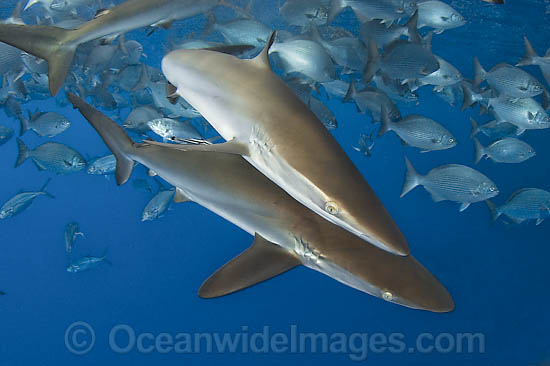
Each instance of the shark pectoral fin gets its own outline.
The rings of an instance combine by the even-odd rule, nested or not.
[[[250,155],[249,154],[249,149],[247,144],[233,140],[224,143],[214,144],[181,144],[163,143],[151,140],[148,140],[143,143],[154,145],[170,148],[183,151],[197,151],[212,152],[234,154],[246,156]]]
[[[166,82],[166,96],[168,100],[172,105],[176,104],[177,100],[179,96],[177,93],[177,89],[174,85],[167,81]]]
[[[269,279],[287,271],[301,264],[300,260],[285,249],[268,241],[257,233],[252,246],[219,269],[203,283],[199,291],[199,296],[203,298],[211,298],[223,296],[238,291]]]
[[[189,201],[191,201],[187,196],[182,189],[176,187],[176,192],[174,196],[174,202],[177,203],[181,203]]]

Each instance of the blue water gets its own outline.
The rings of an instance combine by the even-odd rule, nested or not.
[[[29,161],[14,170],[17,151],[15,137],[0,148],[0,202],[4,202],[21,190],[37,190],[49,176],[53,178],[48,189],[56,198],[39,197],[28,210],[18,216],[0,222],[0,289],[7,294],[0,297],[0,364],[5,365],[152,365],[214,365],[347,364],[392,365],[541,365],[550,363],[548,267],[550,223],[509,226],[501,222],[491,225],[486,205],[478,202],[460,214],[456,203],[434,203],[421,187],[399,199],[405,169],[403,156],[407,155],[421,174],[443,163],[473,164],[469,117],[478,118],[476,108],[462,112],[436,97],[428,86],[420,90],[420,106],[398,105],[403,115],[417,113],[435,119],[450,129],[460,142],[456,148],[421,155],[415,148],[403,147],[392,132],[377,140],[370,159],[352,149],[360,135],[371,128],[369,117],[357,113],[354,106],[332,99],[327,102],[340,123],[334,134],[390,212],[410,243],[412,254],[441,281],[453,296],[457,308],[449,314],[437,314],[400,307],[352,289],[307,268],[298,268],[252,288],[219,299],[201,300],[196,293],[204,279],[251,244],[252,236],[194,203],[175,205],[162,219],[141,223],[141,211],[152,196],[135,190],[130,183],[118,188],[114,180],[82,173],[58,177],[39,170]],[[434,37],[433,52],[454,64],[466,77],[473,77],[472,58],[477,55],[486,69],[499,62],[516,63],[524,53],[522,36],[527,35],[540,55],[550,46],[547,1],[511,1],[503,6],[492,6],[480,1],[448,2],[466,17],[468,24]],[[501,194],[493,200],[499,204],[517,189],[527,187],[550,189],[549,146],[550,131],[528,131],[523,138],[537,150],[536,157],[521,164],[496,164],[485,159],[475,167],[497,183]],[[70,119],[72,127],[52,140],[65,143],[91,158],[109,153],[107,148],[78,112],[47,99],[25,103],[22,109],[60,112]],[[179,333],[217,335],[250,338],[256,333],[258,349],[243,341],[235,352],[207,347],[205,340],[182,353],[166,348],[163,342]],[[268,342],[279,332],[289,340],[293,333],[323,333],[329,340],[344,336],[346,347],[325,350],[308,347],[282,350],[271,345],[265,353],[262,344],[263,331],[269,332]],[[158,31],[148,38],[142,29],[126,35],[143,43],[147,64],[158,68],[170,31]],[[89,271],[75,274],[65,271],[70,259],[85,255],[101,255],[106,249],[112,265],[105,264]],[[257,0],[255,12],[259,20],[279,28],[285,25],[277,16],[276,1]],[[77,220],[86,237],[78,239],[70,257],[64,250],[63,233],[66,223]],[[171,31],[183,35],[204,25],[204,16],[175,23]],[[75,355],[73,351],[85,350],[92,340],[89,334],[75,333],[74,322],[86,322],[95,332],[94,346],[84,355]],[[477,335],[473,349],[458,351],[457,340],[462,333]],[[342,13],[335,24],[357,31],[358,26],[350,11]],[[29,131],[22,139],[32,148],[48,140]],[[130,327],[136,336],[136,344],[125,354],[118,352],[127,345]],[[1,123],[18,130],[18,122],[1,112]],[[0,15],[7,18],[15,2],[4,1]],[[142,166],[135,169],[133,177],[146,178],[154,185]],[[400,339],[402,347],[382,349],[392,339]],[[536,66],[526,69],[543,81]],[[422,345],[433,350],[420,350],[416,342],[420,334]],[[146,350],[137,346],[138,338],[144,341]],[[108,339],[118,329],[116,337]]]

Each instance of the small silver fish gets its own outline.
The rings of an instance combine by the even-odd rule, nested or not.
[[[528,144],[518,139],[509,137],[497,141],[486,147],[482,146],[474,136],[475,152],[475,158],[474,160],[476,164],[485,156],[498,163],[520,163],[527,160],[536,155],[535,150]]]
[[[152,131],[158,135],[162,137],[165,142],[170,140],[181,139],[202,139],[201,135],[189,121],[180,121],[168,118],[159,118],[147,122],[147,124]]]
[[[23,163],[26,159],[31,158],[39,170],[46,170],[58,174],[66,174],[80,171],[86,167],[86,161],[78,152],[63,144],[51,142],[46,143],[39,146],[33,150],[29,150],[27,146],[18,137],[17,142],[19,152],[15,166],[16,168]]]
[[[78,259],[74,261],[68,266],[66,270],[71,273],[75,273],[84,271],[95,267],[104,262],[110,264],[112,264],[106,259],[106,255],[100,257],[86,256]]]
[[[459,83],[462,79],[461,73],[451,64],[438,56],[434,55],[438,62],[440,66],[438,70],[426,76],[416,79],[414,83],[413,82],[414,87],[410,87],[411,91],[415,91],[419,87],[426,85],[433,85],[436,92],[441,91],[445,87]]]
[[[387,111],[383,105],[382,110],[382,124],[378,135],[381,136],[390,130],[395,132],[405,143],[411,146],[423,149],[423,152],[448,149],[456,146],[457,141],[451,132],[438,123],[431,119],[418,115],[410,115],[399,121],[393,122],[389,117]]]
[[[39,191],[35,192],[23,192],[19,193],[7,201],[0,209],[0,219],[10,218],[22,212],[30,206],[34,200],[36,198],[40,196],[46,196],[51,198],[55,197],[45,190],[47,186],[51,179],[48,179]]]
[[[533,188],[525,188],[519,190],[512,194],[504,204],[500,206],[496,206],[495,204],[488,200],[486,202],[490,210],[492,222],[496,221],[501,215],[505,215],[513,221],[518,224],[528,220],[536,220],[536,224],[539,225],[545,219],[550,217],[550,192],[541,189]]]
[[[29,111],[29,120],[25,119],[21,119],[21,130],[20,135],[23,135],[28,129],[32,129],[34,131],[40,136],[49,137],[53,137],[65,131],[70,127],[70,123],[68,119],[62,115],[54,112],[49,112],[43,113],[39,112],[32,114]]]
[[[169,207],[174,198],[175,192],[175,188],[169,189],[165,189],[157,179],[157,183],[159,184],[159,190],[155,196],[151,199],[144,209],[142,213],[142,217],[141,222],[148,221],[157,219],[163,215]]]
[[[338,128],[338,123],[335,116],[327,106],[322,102],[315,97],[311,97],[309,101],[309,106],[310,108],[320,121],[324,124],[327,129],[332,130]]]
[[[481,132],[492,140],[498,140],[503,138],[517,136],[518,134],[518,127],[510,123],[506,122],[498,122],[495,120],[486,123],[480,126],[477,123],[472,117],[470,119],[472,126],[472,130],[470,136],[472,138]]]
[[[64,233],[65,244],[66,252],[70,253],[72,250],[73,245],[75,241],[78,236],[84,236],[84,234],[83,233],[79,231],[79,224],[76,222],[71,222],[66,225]]]
[[[369,111],[371,114],[373,122],[381,121],[382,115],[382,109],[386,107],[390,120],[396,120],[401,119],[401,115],[398,109],[391,99],[382,91],[374,87],[367,87],[360,91],[356,90],[355,82],[352,78],[349,85],[349,88],[342,102],[346,102],[353,98],[358,108],[362,113]]]
[[[153,108],[149,106],[144,106],[133,109],[123,123],[123,127],[129,129],[138,133],[144,133],[149,131],[148,122],[155,119],[163,118],[163,116],[160,112]]]
[[[95,159],[89,162],[86,170],[87,174],[96,175],[110,175],[115,173],[116,167],[116,161],[115,156],[111,154],[106,156]]]
[[[456,164],[443,165],[433,169],[427,174],[423,176],[417,173],[409,160],[405,158],[406,165],[407,169],[401,197],[402,197],[417,186],[422,185],[431,195],[433,200],[437,202],[448,200],[460,203],[460,212],[464,211],[472,203],[483,201],[498,195],[499,191],[497,187],[489,178],[477,171],[467,166]]]
[[[304,27],[308,25],[312,22],[317,25],[323,25],[327,23],[328,15],[328,2],[324,0],[310,0],[306,1],[302,0],[286,0],[279,10],[280,15],[291,25],[300,26]]]
[[[474,57],[474,64],[475,73],[474,86],[476,90],[485,79],[489,85],[500,94],[503,94],[513,98],[527,98],[539,95],[545,90],[539,81],[528,73],[518,68],[508,64],[502,63],[496,65],[488,72],[483,69],[477,57]]]
[[[375,142],[372,133],[370,134],[361,134],[358,142],[358,146],[353,146],[353,149],[357,151],[362,153],[364,156],[371,157],[372,155],[372,150],[374,146]]]
[[[463,16],[450,6],[443,2],[435,0],[430,0],[426,1],[422,1],[418,3],[418,12],[419,16],[418,21],[418,28],[427,27],[435,28],[435,33],[437,34],[443,32],[444,30],[459,27],[465,24],[466,22]]]

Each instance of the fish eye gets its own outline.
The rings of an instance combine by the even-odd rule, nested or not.
[[[384,291],[382,294],[382,298],[387,301],[392,301],[393,299],[393,295],[392,293],[388,291]]]
[[[494,186],[490,186],[489,189],[490,192],[494,192],[496,189],[496,187]]]
[[[339,209],[338,205],[335,202],[331,201],[327,201],[325,205],[325,211],[332,215],[334,215],[338,214],[339,210]]]
[[[448,143],[454,143],[455,141],[455,139],[451,137],[451,139],[450,137],[448,141],[450,142]]]

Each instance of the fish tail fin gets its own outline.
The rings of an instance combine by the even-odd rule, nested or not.
[[[417,43],[421,43],[422,39],[419,33],[418,32],[418,10],[415,11],[415,12],[410,18],[405,25],[407,28],[408,37],[411,42]]]
[[[28,148],[21,139],[17,138],[18,152],[17,161],[16,159],[15,168],[16,168],[22,164],[30,155],[30,151]]]
[[[473,85],[475,89],[478,89],[480,85],[486,77],[487,72],[484,70],[477,57],[474,57],[474,73],[475,71],[474,81]]]
[[[534,57],[538,57],[537,53],[534,50],[530,42],[526,36],[524,36],[525,50],[525,54],[523,58],[515,65],[518,66],[532,65],[534,61]]]
[[[478,138],[473,137],[475,148],[475,156],[474,160],[475,164],[477,164],[485,154],[485,152],[484,148],[481,144],[477,139]]]
[[[363,72],[363,82],[367,85],[371,80],[375,74],[378,68],[378,63],[379,53],[378,46],[376,40],[371,38],[368,42],[368,56],[367,63]]]
[[[25,116],[21,115],[19,116],[20,126],[20,131],[19,136],[21,136],[28,130],[29,126],[29,121]]]
[[[472,129],[470,134],[470,138],[474,138],[477,134],[479,131],[479,126],[477,122],[471,117],[470,116],[470,120],[472,127]]]
[[[207,23],[204,28],[201,34],[201,36],[205,36],[209,34],[214,32],[215,28],[215,25],[217,20],[214,13],[213,12],[209,12],[207,15]]]
[[[342,10],[346,7],[345,0],[331,0],[330,2],[330,6],[328,15],[328,19],[327,24],[330,24]]]
[[[355,82],[353,78],[351,78],[346,94],[342,101],[344,103],[348,102],[351,99],[355,97],[356,93],[356,89]]]
[[[400,197],[402,197],[417,186],[420,185],[420,179],[421,177],[416,171],[412,165],[407,157],[405,157],[406,168],[407,170],[405,175],[405,179]]]
[[[494,222],[500,217],[501,213],[497,206],[492,202],[489,200],[485,200],[486,203],[490,212],[491,217],[491,221]]]
[[[0,24],[0,41],[25,51],[33,55],[41,58],[47,60],[48,64],[49,87],[52,97],[57,94],[64,82],[72,63],[78,42],[75,42],[78,30],[67,30],[52,26],[26,25]]]
[[[112,262],[108,259],[107,258],[109,247],[106,247],[101,256],[101,260],[111,266],[112,266]]]
[[[129,178],[133,170],[134,162],[131,155],[135,147],[134,142],[120,126],[103,114],[94,108],[79,97],[71,93],[67,93],[67,97],[76,110],[77,108],[99,134],[107,146],[115,156],[116,160],[116,180],[118,185],[124,184]]]
[[[44,193],[47,196],[53,199],[56,197],[53,195],[47,191],[46,192],[46,187],[47,187],[51,180],[51,178],[48,178],[41,188],[40,187],[40,192]]]
[[[390,130],[391,130],[391,125],[392,121],[390,120],[388,110],[386,106],[382,104],[381,111],[381,126],[378,133],[378,137],[383,135]]]
[[[469,86],[463,83],[462,86],[464,97],[463,103],[461,109],[462,112],[476,103],[473,92]]]

